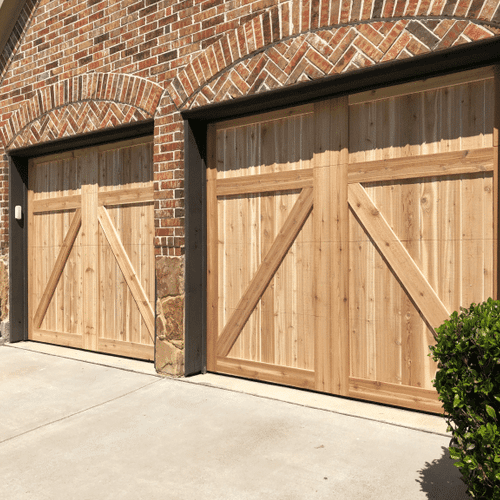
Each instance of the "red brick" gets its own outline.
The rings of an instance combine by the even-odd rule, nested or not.
[[[470,23],[466,28],[463,33],[469,38],[474,41],[483,39],[491,37],[492,33],[488,30],[481,26]]]

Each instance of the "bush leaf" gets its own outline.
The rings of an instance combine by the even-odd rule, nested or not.
[[[496,418],[496,413],[493,407],[487,404],[486,406],[486,410],[489,416],[494,419]]]

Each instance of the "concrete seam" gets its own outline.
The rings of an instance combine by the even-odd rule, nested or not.
[[[10,347],[25,351],[48,355],[101,366],[109,368],[113,368],[145,375],[155,376],[159,379],[143,387],[145,387],[161,380],[168,380],[186,383],[196,386],[202,386],[218,390],[242,394],[259,398],[276,401],[301,407],[308,408],[365,420],[377,422],[398,427],[405,428],[419,432],[423,432],[446,437],[451,437],[450,434],[432,431],[413,426],[400,424],[379,419],[362,416],[347,412],[323,408],[317,406],[304,404],[249,392],[217,386],[208,383],[200,382],[194,382],[186,378],[180,378],[168,377],[157,374],[148,374],[125,368],[103,364],[86,360],[81,360],[66,356],[27,349],[6,343],[4,347]],[[131,392],[108,401],[109,402],[142,389],[142,387]],[[51,424],[49,423],[25,432],[25,433]],[[55,422],[68,418],[72,415],[53,421]],[[87,409],[89,409],[106,404],[105,402]],[[11,439],[18,436],[15,436],[4,441],[0,441],[0,444]],[[88,410],[82,410],[74,415]],[[376,404],[372,402],[368,404]]]
[[[429,434],[438,435],[451,438],[450,434],[433,431],[411,426],[374,418],[372,418],[341,411],[323,408],[318,406],[304,404],[285,400],[269,396],[262,395],[224,387],[216,386],[202,382],[193,382],[187,379],[172,378],[172,380],[191,384],[192,385],[200,385],[211,388],[237,393],[244,394],[255,397],[265,399],[282,402],[291,405],[314,409],[326,412],[338,414],[354,418],[382,423],[388,425],[409,429],[418,432],[424,432]],[[370,404],[377,404],[373,402],[366,402]],[[407,411],[409,410],[401,409],[403,411]],[[337,395],[333,395],[331,396],[338,397]]]
[[[78,359],[70,356],[66,356],[59,354],[50,353],[28,349],[18,346],[14,344],[7,343],[3,346],[17,349],[29,352],[33,352],[39,354],[67,359],[80,362],[91,364],[108,368],[112,368],[133,373],[137,373],[143,375],[155,377],[159,379],[165,378],[163,376],[157,373],[153,374],[143,372],[129,368],[111,365],[94,361]],[[99,354],[106,355],[106,353],[94,352],[95,354]]]
[[[160,381],[161,380],[156,380],[143,386],[133,390],[109,400],[103,402],[89,407],[73,413],[52,421],[33,428],[16,435],[8,438],[2,441],[0,441],[0,445],[4,443],[12,440],[35,431],[54,424],[68,419],[96,408],[100,407],[134,393]]]

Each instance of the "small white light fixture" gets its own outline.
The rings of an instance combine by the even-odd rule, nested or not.
[[[21,220],[22,218],[22,209],[21,205],[16,205],[15,207],[15,211],[14,215],[16,220]]]

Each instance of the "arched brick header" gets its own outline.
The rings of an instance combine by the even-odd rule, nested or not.
[[[186,109],[289,85],[306,80],[311,80],[392,60],[406,58],[500,35],[500,0],[422,0],[419,4],[416,0],[344,2],[339,13],[338,2],[322,3],[321,9],[315,8],[320,2],[303,1],[300,17],[296,8],[292,13],[288,2],[273,8],[226,35],[201,53],[173,79],[169,86],[168,91],[178,109]]]
[[[1,132],[7,149],[23,147],[47,141],[141,120],[153,118],[164,89],[158,85],[145,79],[129,75],[100,73],[89,73],[56,83],[40,90],[29,100],[24,103],[9,119]]]

